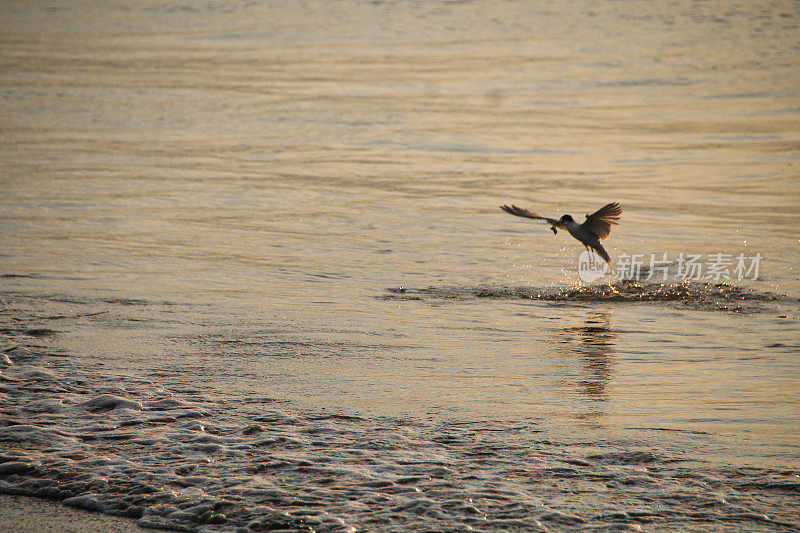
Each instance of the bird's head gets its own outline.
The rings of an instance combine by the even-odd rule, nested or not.
[[[574,222],[573,218],[570,215],[566,214],[559,219],[559,226],[564,227],[566,223],[573,222]]]

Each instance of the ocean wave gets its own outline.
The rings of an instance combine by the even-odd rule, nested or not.
[[[34,349],[6,349],[9,364],[2,366],[0,393],[0,492],[46,498],[79,508],[136,519],[140,526],[178,531],[228,532],[281,530],[333,532],[350,531],[639,530],[643,527],[724,531],[733,528],[782,531],[799,527],[793,514],[800,485],[794,472],[764,468],[739,468],[706,464],[688,451],[681,455],[619,442],[570,443],[549,441],[536,420],[498,421],[428,421],[364,417],[332,412],[304,412],[287,405],[276,411],[274,403],[233,405],[199,393],[188,399],[155,382],[113,380],[91,370],[66,372],[50,363],[57,360]]]

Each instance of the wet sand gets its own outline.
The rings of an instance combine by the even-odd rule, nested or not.
[[[42,499],[0,493],[0,507],[2,511],[0,515],[0,532],[29,533],[45,533],[49,532],[68,533],[100,532],[117,533],[127,533],[144,532],[149,530],[138,527],[134,520],[72,508],[56,502]]]

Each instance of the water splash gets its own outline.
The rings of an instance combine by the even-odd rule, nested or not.
[[[764,304],[768,302],[785,303],[798,302],[788,296],[725,283],[712,283],[690,282],[663,284],[627,280],[612,284],[568,287],[504,286],[447,286],[420,288],[394,287],[386,289],[388,294],[382,295],[381,299],[415,300],[449,299],[460,300],[487,299],[534,300],[552,302],[621,303],[667,302],[694,309],[739,312],[761,312],[765,310]]]

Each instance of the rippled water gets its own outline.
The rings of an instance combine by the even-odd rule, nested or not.
[[[800,239],[800,11],[796,2],[486,2],[218,2],[6,3],[0,6],[0,301],[0,490],[62,500],[71,505],[135,517],[144,526],[211,531],[290,529],[347,530],[796,530],[800,472]],[[622,220],[605,243],[619,270],[634,256],[643,262],[640,275],[581,284],[578,273],[579,243],[538,223],[508,216],[497,206],[510,203],[578,219],[613,200],[623,204]],[[701,279],[683,279],[676,269],[694,253],[704,269]],[[759,272],[736,276],[737,257],[758,256]],[[725,275],[711,276],[715,253],[730,259]],[[663,277],[650,258],[669,265]]]

